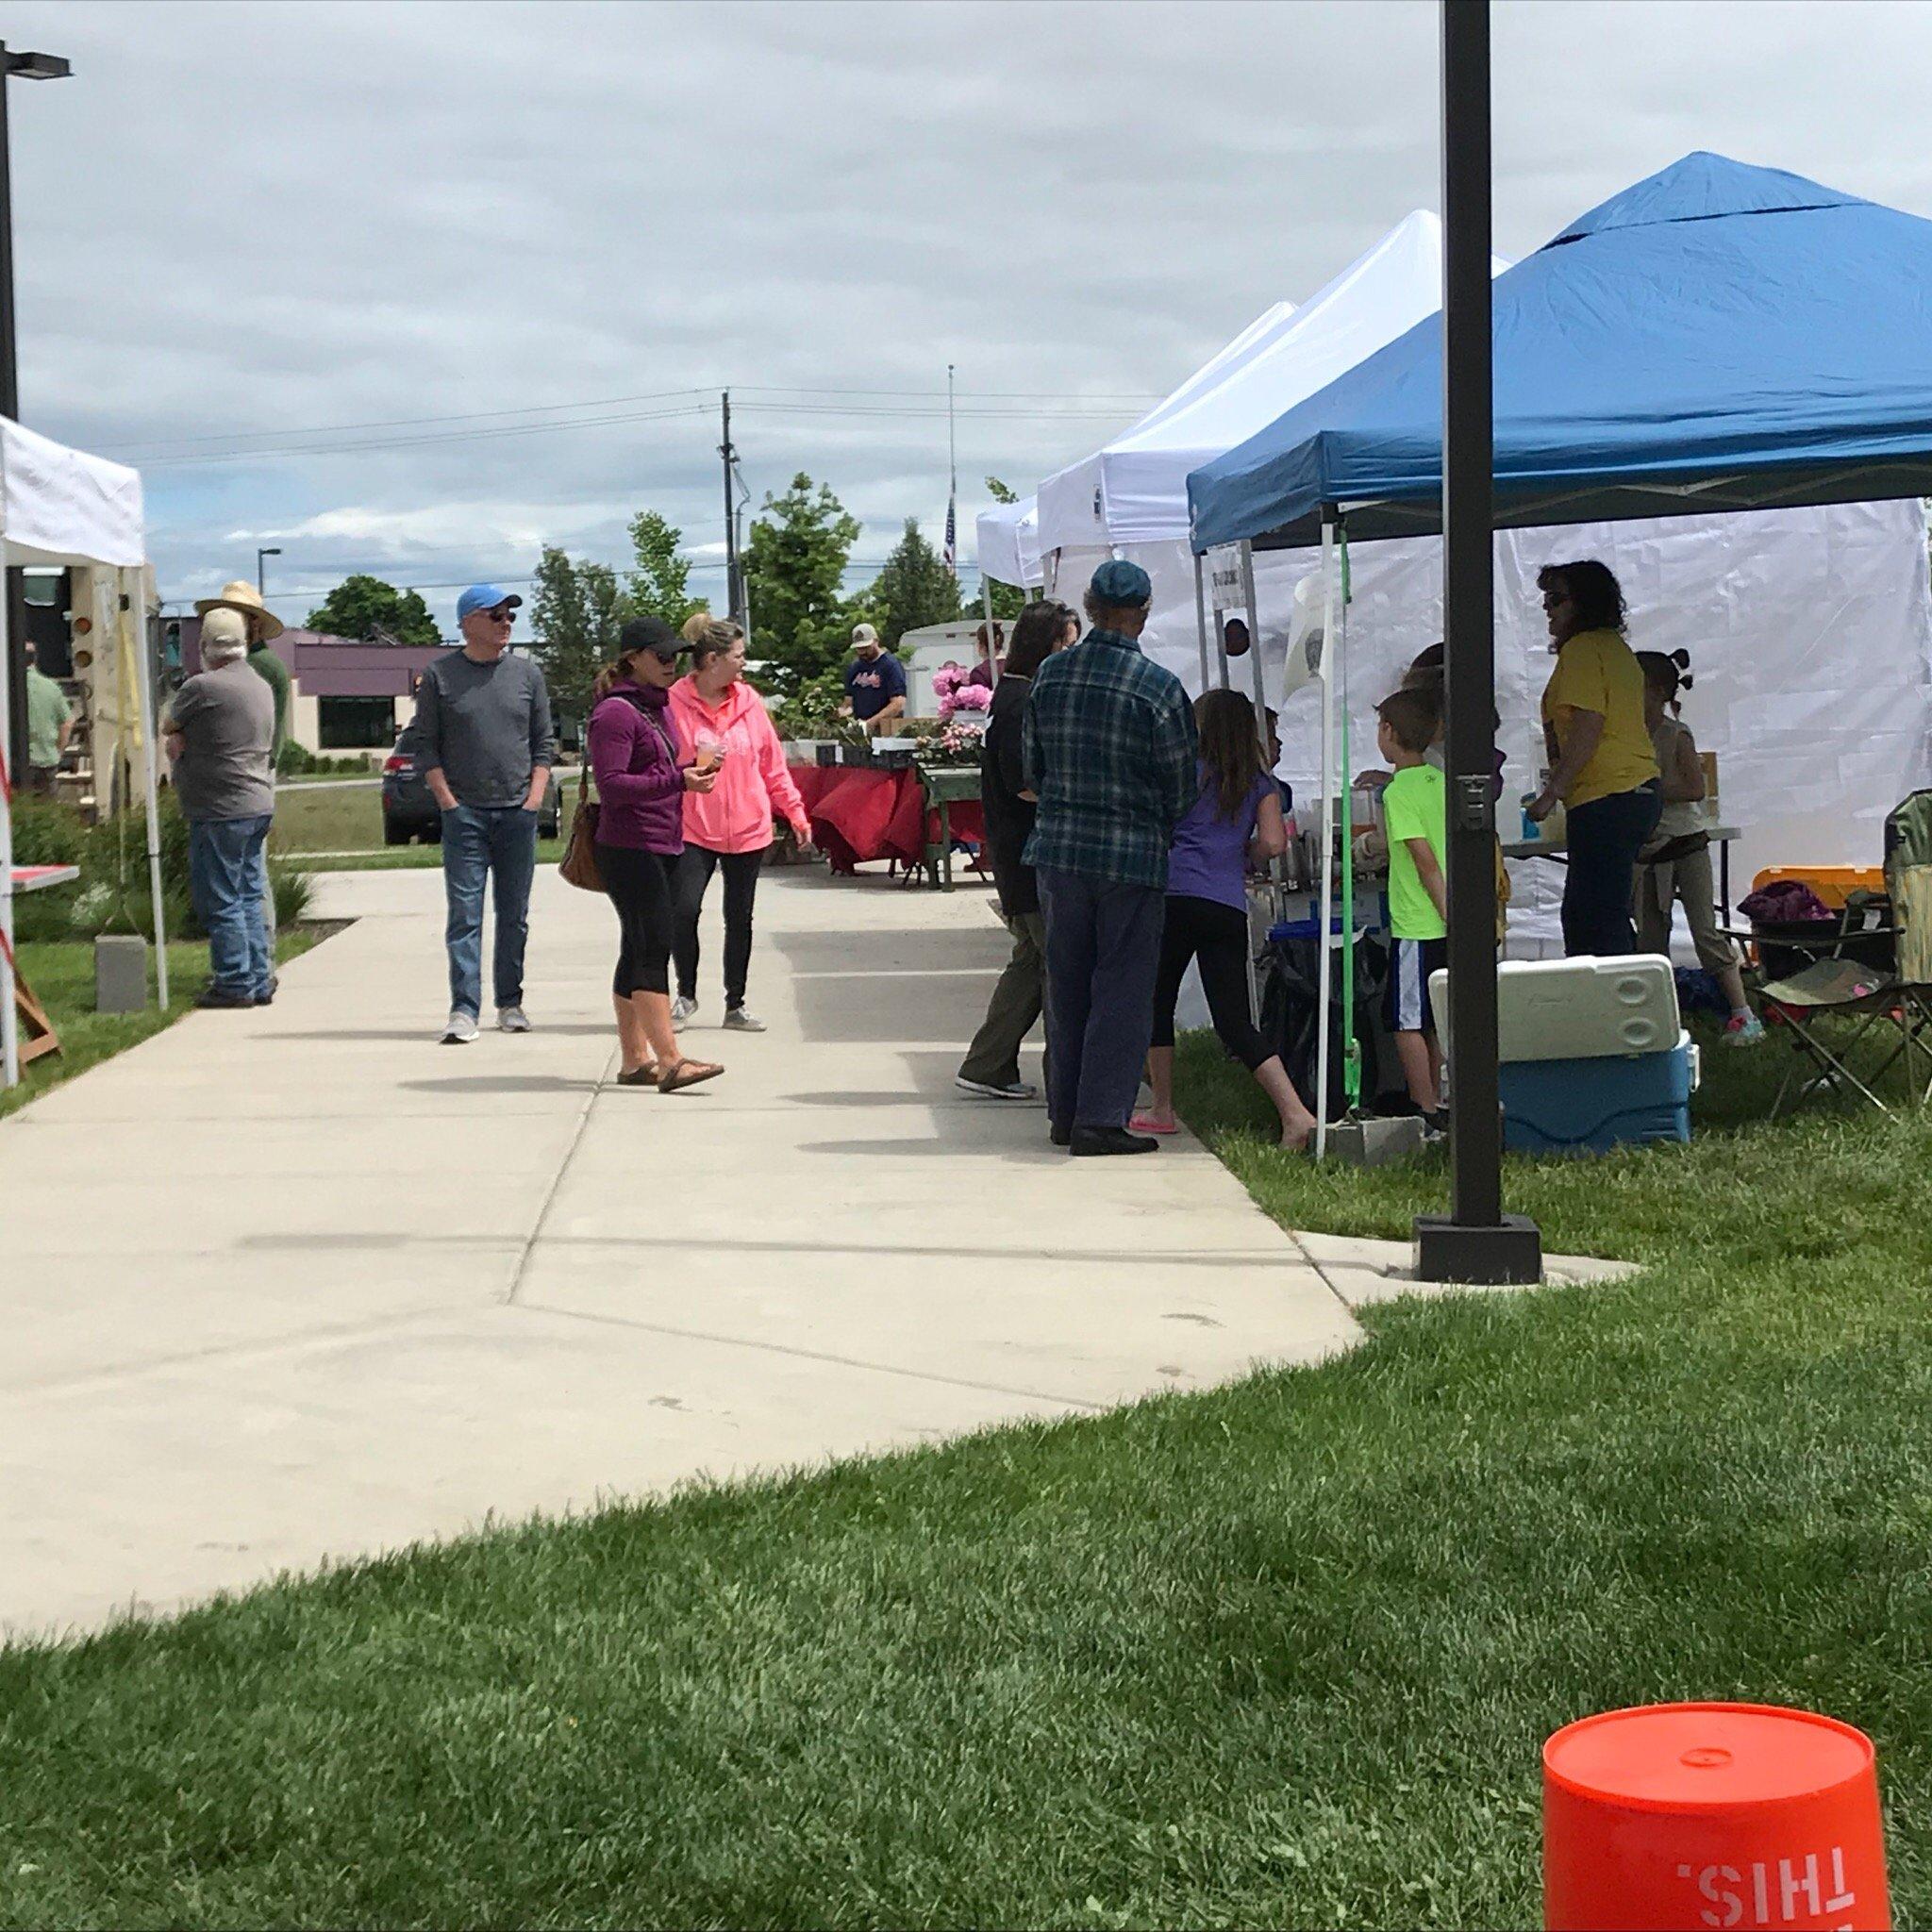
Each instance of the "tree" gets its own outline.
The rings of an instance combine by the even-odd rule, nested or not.
[[[599,668],[615,658],[622,625],[633,612],[611,567],[589,561],[573,561],[560,548],[545,547],[535,580],[532,611],[534,654],[545,672],[554,709],[561,722],[580,722],[588,713],[591,684]]]
[[[404,591],[372,575],[352,574],[306,619],[308,629],[353,640],[374,640],[381,636],[404,645],[433,647],[442,641],[439,628],[423,598],[414,591]]]
[[[865,593],[885,646],[891,650],[905,632],[929,625],[956,621],[962,615],[958,581],[922,533],[917,518],[907,518],[902,536]]]
[[[996,619],[1010,621],[1019,615],[1027,601],[1025,590],[995,579],[987,580],[982,574],[981,596],[990,602],[992,614]],[[1008,506],[1020,502],[1018,493],[998,477],[989,474],[984,479],[985,486],[996,505]]]
[[[741,559],[761,678],[780,697],[791,695],[807,678],[841,663],[850,638],[842,595],[845,566],[862,527],[826,486],[799,472],[783,496],[767,495],[748,536]]]
[[[687,591],[691,561],[679,553],[684,533],[654,510],[638,512],[628,526],[636,561],[627,580],[628,602],[638,613],[658,616],[677,629],[694,612],[709,608],[705,600],[692,598]]]

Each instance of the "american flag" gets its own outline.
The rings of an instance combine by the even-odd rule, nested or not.
[[[956,496],[949,494],[942,556],[945,568],[958,576],[957,543]]]

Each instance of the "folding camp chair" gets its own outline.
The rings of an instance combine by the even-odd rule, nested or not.
[[[1851,916],[1859,908],[1849,901],[1839,948],[1760,989],[1766,1015],[1789,1028],[1796,1055],[1770,1111],[1774,1120],[1789,1103],[1794,1108],[1814,1091],[1857,1094],[1884,1113],[1894,1110],[1874,1090],[1902,1059],[1909,1096],[1919,1106],[1932,1102],[1932,790],[1912,793],[1886,819],[1885,873],[1891,911],[1892,958],[1888,964],[1845,956],[1844,940],[1872,937],[1868,928],[1855,934]],[[1867,1079],[1855,1073],[1849,1061],[1867,1036],[1890,1028],[1897,1034],[1890,1051]],[[1819,1024],[1825,1020],[1856,1020],[1851,1035],[1833,1045]]]

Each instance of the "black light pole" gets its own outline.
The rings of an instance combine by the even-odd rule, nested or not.
[[[264,559],[269,556],[279,556],[283,553],[279,547],[258,547],[258,591],[265,600],[265,575]]]
[[[53,79],[66,76],[72,71],[66,59],[42,53],[11,51],[0,41],[0,417],[19,421],[8,98],[9,78]],[[24,573],[16,568],[6,570],[8,717],[5,720],[10,771],[25,771],[26,751],[25,614]]]
[[[1441,0],[1441,138],[1443,224],[1443,576],[1448,791],[1448,1055],[1451,1087],[1451,1212],[1415,1222],[1415,1271],[1424,1280],[1480,1283],[1534,1282],[1541,1277],[1541,1240],[1533,1222],[1503,1213],[1495,941],[1493,757],[1494,753],[1491,77],[1489,0]]]

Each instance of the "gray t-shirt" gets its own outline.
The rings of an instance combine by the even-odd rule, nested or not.
[[[422,675],[410,737],[420,773],[440,767],[459,804],[481,807],[520,806],[526,796],[535,766],[554,763],[555,739],[546,685],[540,668],[528,658],[506,654],[492,663],[480,663],[459,649],[432,661]]]
[[[174,782],[184,817],[192,821],[220,821],[271,814],[275,797],[271,764],[275,720],[275,697],[269,686],[242,658],[218,668],[204,671],[185,680],[169,704],[171,727],[182,733],[185,746],[174,771]]]

